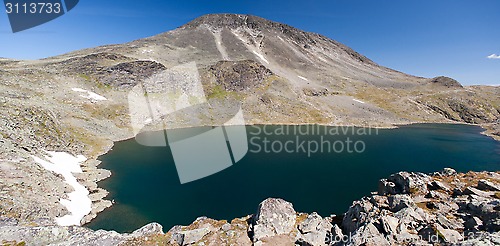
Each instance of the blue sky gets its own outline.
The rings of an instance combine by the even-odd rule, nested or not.
[[[317,32],[347,45],[380,64],[410,74],[426,77],[433,77],[441,75],[450,76],[465,84],[500,84],[500,59],[486,58],[493,54],[500,55],[500,1],[496,0],[340,0],[305,1],[291,0],[187,0],[177,1],[157,0],[80,0],[79,5],[66,15],[44,25],[23,32],[12,34],[6,12],[0,12],[0,57],[23,59],[37,59],[65,53],[71,51],[100,45],[121,43],[158,34],[175,28],[201,15],[211,13],[232,13],[251,14],[288,24],[307,31]]]

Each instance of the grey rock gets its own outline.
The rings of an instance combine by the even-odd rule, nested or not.
[[[383,216],[380,220],[380,222],[386,234],[393,235],[397,234],[398,232],[397,227],[398,229],[399,223],[399,219],[396,218],[392,216],[386,215],[388,216]]]
[[[494,194],[490,192],[487,192],[477,189],[473,187],[467,187],[463,192],[463,194],[468,195],[475,195],[483,197],[490,197]]]
[[[423,213],[422,214],[418,208],[408,207],[409,208],[404,208],[394,214],[394,217],[398,218],[402,224],[413,225],[416,223],[421,223],[428,222],[428,220]]]
[[[333,226],[331,224],[328,220],[323,218],[320,216],[315,212],[311,213],[313,214],[308,215],[308,216],[305,221],[304,221],[298,226],[299,230],[303,233],[307,233],[316,231],[320,230],[329,231],[331,230]]]
[[[201,228],[199,229],[190,230],[186,231],[183,231],[173,234],[173,238],[175,238],[175,241],[179,243],[181,245],[189,245],[198,242],[205,236],[211,232],[208,228]]]
[[[331,223],[326,219],[323,218],[316,213],[311,213],[298,227],[300,232],[297,236],[297,240],[308,245],[319,246],[326,245],[327,238],[331,231],[333,227]]]
[[[158,233],[157,225],[149,225],[138,230],[131,234],[121,234],[111,231],[111,232],[102,230],[94,231],[81,227],[59,227],[55,226],[37,227],[6,226],[0,227],[0,239],[7,241],[23,242],[29,245],[81,245],[85,246],[104,245],[116,245],[138,237],[143,237]]]
[[[427,184],[429,180],[429,176],[421,173],[416,173],[400,172],[390,176],[387,180],[394,183],[398,194],[408,194],[418,192],[427,193]]]
[[[441,225],[437,224],[435,224],[437,233],[438,231],[439,236],[443,239],[445,243],[458,243],[462,242],[464,238],[463,238],[462,234],[455,230],[448,229],[444,229]]]
[[[478,189],[485,191],[500,191],[500,185],[499,185],[487,180],[480,180],[478,183]]]
[[[439,181],[432,181],[430,186],[433,190],[437,190],[450,191],[450,187],[447,185]]]
[[[443,215],[442,214],[438,214],[437,219],[437,221],[443,228],[448,229],[454,229],[460,226],[455,225],[447,218]]]
[[[362,201],[355,201],[345,214],[342,223],[343,230],[347,233],[353,232],[359,228],[367,222],[368,218],[370,218],[373,213],[374,208],[373,204],[365,199],[360,200]]]
[[[414,202],[410,196],[408,195],[393,195],[388,198],[389,205],[389,209],[393,212],[396,212],[404,208],[414,207],[416,206]]]
[[[386,180],[388,179],[381,179],[379,182],[378,190],[378,194],[382,196],[384,196],[390,194],[397,194],[398,190],[397,191],[395,183],[388,181]]]
[[[431,227],[431,225],[426,225],[426,226],[418,231],[418,234],[420,238],[428,242],[434,244],[436,244],[441,241],[439,235],[436,230]]]
[[[447,199],[448,195],[441,192],[435,191],[429,191],[426,195],[425,197],[428,198],[435,198],[444,200]]]
[[[386,196],[374,195],[370,197],[370,202],[377,207],[382,208],[388,208],[389,206],[388,197]]]
[[[452,196],[456,197],[459,196],[463,195],[463,191],[459,188],[454,188],[452,191]]]
[[[171,238],[169,242],[171,243],[169,244],[178,245],[182,245],[184,241],[184,234],[178,233],[174,233]]]
[[[467,246],[495,246],[500,245],[500,232],[496,232],[494,233],[478,233],[464,241],[460,243],[460,245]]]
[[[222,228],[223,231],[228,231],[232,229],[232,228],[231,224],[227,223],[223,225]]]
[[[448,176],[452,176],[457,174],[456,170],[455,170],[451,168],[444,168],[441,172],[443,175]]]
[[[160,224],[156,223],[150,223],[135,231],[130,236],[137,237],[149,235],[159,234],[163,234],[163,228]]]
[[[377,228],[373,223],[368,223],[360,228],[352,237],[352,244],[357,245],[391,245],[390,243],[384,236]]]
[[[477,230],[481,225],[482,227],[483,223],[481,219],[477,217],[471,217],[466,221],[464,225],[466,229],[473,230]]]
[[[296,213],[294,209],[292,204],[281,199],[269,198],[271,199],[267,199],[260,204],[256,215],[254,220],[253,231],[253,237],[254,243],[263,239],[279,235],[285,235],[291,233],[295,229],[296,217]]]
[[[345,237],[342,231],[338,225],[334,225],[329,236],[327,236],[327,240],[325,243],[328,245],[342,245],[343,243],[347,243],[348,239],[348,238]]]
[[[500,218],[496,217],[494,218],[489,219],[484,223],[484,227],[486,231],[500,231]]]

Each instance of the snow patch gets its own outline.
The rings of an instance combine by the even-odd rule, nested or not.
[[[307,78],[300,76],[297,77],[301,79],[303,80],[308,81],[309,81]]]
[[[73,187],[74,191],[68,194],[68,199],[60,198],[60,203],[67,208],[70,214],[56,218],[56,223],[61,226],[68,226],[79,225],[84,216],[85,216],[91,212],[91,200],[89,197],[89,191],[84,186],[80,184],[74,176],[73,173],[83,173],[80,164],[88,159],[82,155],[74,156],[65,152],[57,152],[45,151],[49,155],[44,157],[44,159],[34,156],[30,156],[45,169],[61,175],[64,177],[66,183]]]
[[[72,88],[73,91],[83,93],[87,93],[87,95],[79,95],[82,97],[87,99],[99,101],[104,101],[108,99],[104,97],[93,92],[79,88]]]
[[[217,48],[221,55],[223,60],[230,60],[227,52],[225,47],[223,46],[222,41],[221,33],[219,32],[213,32],[213,35],[215,39]]]
[[[268,64],[269,64],[269,61],[261,54],[255,51],[252,52],[256,55],[262,60]]]
[[[353,101],[363,104],[364,104],[366,103],[362,101],[357,99],[353,99]]]

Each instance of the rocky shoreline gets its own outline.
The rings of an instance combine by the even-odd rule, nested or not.
[[[21,225],[16,219],[0,217],[0,237],[6,244],[15,245],[23,242],[29,245],[97,245],[282,245],[472,245],[499,245],[500,239],[500,172],[479,172],[457,173],[452,169],[444,169],[443,171],[431,174],[400,172],[380,181],[377,192],[354,202],[345,214],[338,216],[322,217],[316,213],[308,214],[296,212],[292,204],[281,199],[271,198],[264,201],[259,205],[255,214],[229,221],[219,221],[203,217],[199,218],[189,226],[177,226],[164,233],[160,224],[152,223],[130,234],[121,234],[104,230],[95,231],[82,227],[35,226]]]

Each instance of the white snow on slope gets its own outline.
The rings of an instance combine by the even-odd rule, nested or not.
[[[269,64],[269,61],[261,54],[255,51],[252,52],[256,55],[262,60],[268,64]]]
[[[225,60],[229,61],[230,59],[225,47],[224,46],[222,42],[221,32],[214,32],[213,34],[214,36],[217,48],[221,55],[223,60]]]
[[[364,104],[366,103],[362,101],[357,99],[353,99],[353,101],[363,104]]]
[[[307,78],[300,76],[297,77],[301,79],[303,80],[308,81],[309,81]]]
[[[79,88],[72,88],[73,91],[83,93],[87,93],[87,95],[79,95],[82,97],[88,99],[99,101],[104,101],[108,99],[104,97],[93,92]]]
[[[91,212],[91,201],[89,197],[89,191],[82,185],[81,185],[73,175],[73,173],[83,173],[80,164],[86,160],[86,157],[82,155],[75,157],[65,152],[55,152],[45,151],[50,156],[45,156],[44,159],[33,156],[32,157],[35,161],[47,170],[54,172],[63,176],[66,183],[73,187],[74,191],[68,194],[68,199],[60,198],[60,203],[67,208],[70,213],[62,217],[56,218],[56,223],[61,226],[68,226],[79,225],[83,217]]]

